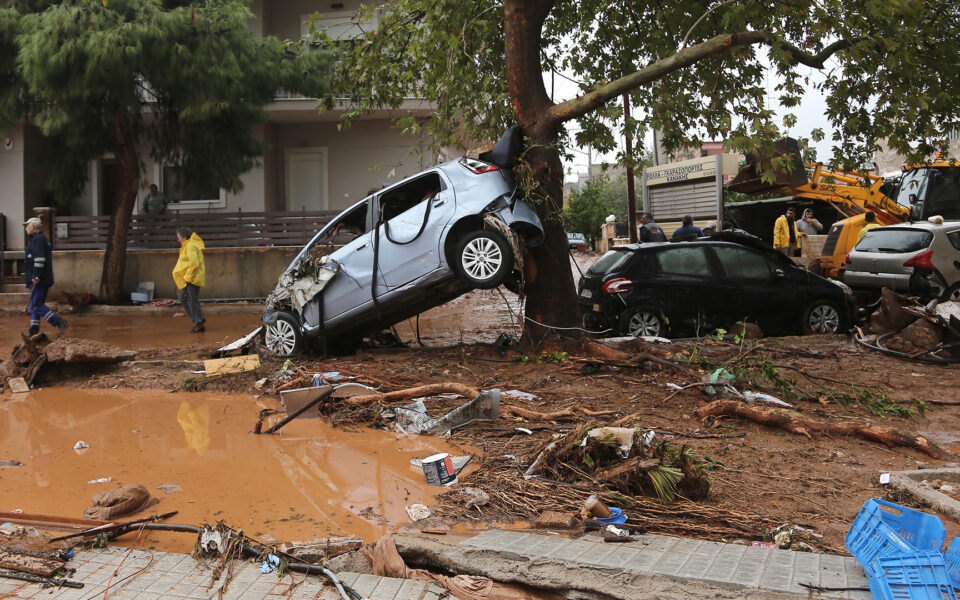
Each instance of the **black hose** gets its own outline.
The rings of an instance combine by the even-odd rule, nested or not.
[[[436,194],[430,194],[426,202],[424,217],[419,230],[411,239],[405,242],[398,242],[392,239],[389,232],[389,221],[383,220],[383,207],[379,205],[379,213],[377,221],[374,227],[374,241],[373,262],[371,288],[371,296],[377,316],[378,324],[382,319],[379,306],[379,301],[376,294],[377,277],[379,268],[379,254],[380,244],[379,225],[383,225],[385,235],[390,242],[397,245],[407,245],[418,239],[424,231],[430,215],[434,198]]]

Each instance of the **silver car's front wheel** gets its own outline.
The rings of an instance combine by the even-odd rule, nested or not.
[[[274,323],[266,326],[264,332],[264,344],[270,353],[280,356],[292,356],[300,352],[302,345],[302,335],[298,324],[293,316],[281,312]]]
[[[841,326],[841,318],[840,313],[835,304],[828,301],[817,301],[810,305],[805,313],[803,325],[804,333],[809,334],[828,334],[839,333]]]
[[[499,232],[482,230],[474,232],[461,239],[457,246],[456,257],[456,267],[460,275],[475,287],[480,288],[492,288],[501,284],[510,274],[513,264],[513,252],[508,242]]]

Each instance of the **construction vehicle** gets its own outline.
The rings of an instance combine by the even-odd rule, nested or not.
[[[788,158],[788,166],[775,168],[772,181],[764,181],[761,175],[762,168],[771,166],[769,159],[762,160],[756,155],[747,155],[747,166],[726,186],[732,191],[754,194],[774,192],[789,196],[823,201],[832,205],[844,217],[831,226],[819,259],[809,267],[828,277],[842,280],[846,256],[857,243],[859,231],[866,225],[865,212],[873,212],[879,225],[892,225],[939,215],[947,219],[960,219],[960,162],[942,160],[905,166],[899,178],[887,179],[877,175],[848,173],[841,169],[828,169],[821,163],[801,163],[798,142],[788,138],[775,143],[773,156]]]

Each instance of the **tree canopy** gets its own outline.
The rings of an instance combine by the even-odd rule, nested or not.
[[[241,186],[240,176],[252,168],[265,149],[265,143],[254,135],[253,126],[266,120],[264,109],[280,87],[318,97],[327,93],[332,53],[270,38],[257,38],[248,31],[249,2],[241,0],[207,0],[200,2],[148,0],[69,0],[46,2],[36,0],[7,3],[0,15],[0,129],[19,119],[36,126],[57,150],[51,157],[52,176],[48,184],[59,197],[73,198],[85,183],[88,161],[113,152],[122,170],[122,197],[117,201],[101,286],[102,294],[115,300],[119,297],[128,223],[144,166],[140,149],[146,149],[154,160],[180,165],[184,179],[234,190]]]
[[[510,124],[519,123],[528,143],[520,179],[547,225],[547,244],[531,250],[527,262],[528,321],[568,327],[576,322],[576,306],[559,217],[562,210],[562,169],[559,153],[573,142],[608,152],[625,133],[639,140],[651,127],[662,131],[665,149],[698,145],[701,140],[724,140],[729,151],[767,150],[797,118],[793,113],[781,121],[768,101],[768,65],[776,83],[773,103],[794,110],[813,70],[824,74],[819,90],[826,96],[835,156],[846,167],[858,167],[870,160],[881,141],[913,159],[947,147],[947,133],[960,125],[960,105],[955,98],[960,69],[952,59],[960,49],[960,40],[953,33],[960,24],[960,3],[931,0],[795,0],[785,3],[741,1],[577,0],[397,0],[380,7],[379,27],[352,47],[342,75],[358,93],[348,119],[377,108],[395,107],[410,96],[434,100],[439,110],[425,123],[401,117],[403,126],[426,129],[440,146],[464,137],[492,140]],[[552,97],[544,81],[551,73],[574,81],[578,91],[570,97]],[[619,99],[629,93],[636,114],[624,115]]]

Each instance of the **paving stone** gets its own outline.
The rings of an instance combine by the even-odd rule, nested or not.
[[[546,555],[546,558],[571,562],[575,560],[586,553],[596,551],[596,544],[591,542],[586,542],[577,540],[569,541],[568,539],[567,543]]]

